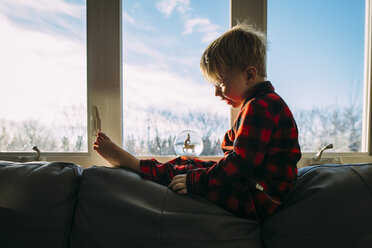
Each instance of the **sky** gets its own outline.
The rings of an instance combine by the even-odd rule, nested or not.
[[[199,70],[199,62],[200,56],[208,44],[229,28],[229,2],[203,0],[196,1],[182,0],[140,1],[123,0],[123,29],[124,116],[133,116],[142,108],[146,114],[146,109],[149,105],[149,99],[153,99],[153,104],[160,108],[167,108],[180,112],[180,106],[184,110],[204,107],[210,110],[228,115],[224,104],[213,96],[213,89],[209,89]],[[273,84],[279,94],[286,100],[293,112],[320,107],[338,107],[350,104],[362,105],[363,77],[364,19],[364,1],[346,0],[300,0],[268,0],[268,52],[267,56],[268,78]],[[126,121],[124,132],[132,129],[145,120],[136,120],[127,117],[134,122]]]
[[[201,110],[215,113],[216,115],[229,116],[229,109],[226,104],[214,96],[214,88],[203,79],[199,69],[199,63],[201,55],[208,44],[215,39],[229,28],[229,1],[213,1],[213,10],[207,1],[172,0],[150,1],[139,1],[123,0],[123,52],[124,124],[124,135],[134,132],[140,135],[147,131],[146,125],[149,111],[154,106],[159,109],[167,109],[176,113]],[[173,136],[185,129],[194,127],[174,127]],[[215,137],[222,137],[229,126],[228,119],[226,123],[226,130],[215,133]],[[161,129],[163,136],[169,131],[169,123],[164,124],[165,129]]]
[[[86,38],[85,23],[86,9],[85,5],[67,2],[60,0],[37,0],[33,1],[21,0],[0,0],[0,90],[1,94],[0,103],[0,118],[18,121],[30,119],[39,120],[49,124],[55,120],[61,120],[61,111],[71,109],[71,105],[78,106],[86,101]]]
[[[134,129],[146,117],[146,111],[153,107],[181,112],[203,109],[222,115],[229,115],[229,108],[214,95],[213,87],[206,83],[199,70],[199,58],[208,44],[229,28],[229,0],[123,0],[123,57],[124,115],[129,119],[136,116],[136,121],[124,121],[126,130]],[[60,112],[69,108],[86,104],[86,10],[85,1],[79,0],[0,0],[0,91],[3,93],[0,102],[0,117],[15,120],[33,118],[48,123],[59,118]],[[320,106],[354,104],[362,104],[364,29],[364,0],[268,0],[268,78],[294,111]]]
[[[199,62],[201,54],[208,44],[229,28],[229,12],[223,11],[229,8],[228,1],[214,1],[217,12],[211,12],[205,1],[172,0],[150,1],[137,1],[123,0],[123,7],[124,16],[123,21],[123,61],[124,89],[127,88],[126,94],[128,101],[123,105],[136,104],[144,108],[148,106],[143,99],[153,98],[157,106],[164,107],[171,105],[176,106],[181,104],[193,108],[200,107],[201,103],[206,107],[218,109],[224,105],[216,103],[213,88],[204,81],[199,69]],[[167,96],[167,100],[152,97],[154,92]],[[131,101],[135,94],[137,101]],[[138,89],[144,85],[144,89]]]
[[[325,106],[336,104],[343,105],[350,103],[346,99],[362,105],[363,83],[364,23],[364,0],[330,0],[326,1],[318,0],[287,0],[283,1],[277,0],[268,0],[268,76],[276,85],[277,90],[294,110],[303,108],[308,109],[318,105]]]

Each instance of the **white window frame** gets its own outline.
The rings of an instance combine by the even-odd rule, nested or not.
[[[121,0],[87,0],[87,114],[87,129],[88,153],[45,153],[41,154],[49,161],[63,161],[72,162],[87,167],[94,165],[108,165],[91,146],[95,138],[94,131],[95,106],[99,111],[101,122],[101,129],[105,132],[118,144],[123,144],[123,122],[122,89],[122,40],[121,36],[122,26],[122,15]],[[364,94],[362,145],[363,152],[355,153],[327,153],[327,156],[341,157],[343,163],[361,163],[372,162],[371,132],[371,106],[372,102],[371,75],[372,68],[371,39],[372,30],[371,19],[372,11],[371,0],[366,0],[365,13],[366,18],[365,27]],[[267,0],[230,0],[230,26],[234,26],[237,20],[244,20],[248,18],[249,22],[261,28],[263,32],[267,33]],[[0,159],[7,160],[13,160],[20,156],[33,156],[33,153],[16,153],[0,153]],[[304,153],[298,167],[305,166],[308,159],[315,155],[315,153]],[[236,118],[237,109],[231,109],[231,123]],[[167,161],[173,157],[156,157],[160,161]],[[211,159],[216,160],[220,157],[203,157],[203,159]]]

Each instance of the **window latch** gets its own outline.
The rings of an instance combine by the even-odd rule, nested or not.
[[[322,157],[324,150],[333,148],[333,144],[329,144],[325,146],[313,157],[308,160],[308,165],[312,165],[329,164],[341,164],[342,162],[342,161],[341,157],[334,157],[336,156],[328,157]]]
[[[43,157],[41,156],[41,152],[37,146],[34,146],[32,149],[37,153],[36,156],[32,157],[33,156],[19,156],[16,161],[17,162],[23,162],[40,161],[46,161],[45,157]]]
[[[314,160],[316,161],[320,161],[321,159],[322,153],[323,155],[324,150],[328,149],[332,149],[333,148],[333,144],[329,144],[325,146],[316,154],[315,153]]]
[[[97,135],[100,130],[101,132],[101,120],[99,116],[99,112],[97,106],[93,106],[93,135]]]

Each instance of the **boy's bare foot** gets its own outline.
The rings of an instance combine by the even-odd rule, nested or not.
[[[124,150],[110,139],[105,133],[101,132],[99,132],[95,141],[93,145],[93,149],[95,150],[106,160],[113,166],[117,166],[124,165],[126,159],[125,158],[126,154],[125,150]]]

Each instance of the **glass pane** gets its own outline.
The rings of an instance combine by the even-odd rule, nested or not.
[[[32,151],[32,147],[36,146],[42,151],[51,151],[55,152],[68,151],[87,151],[86,84],[86,0],[54,0],[46,1],[42,0],[24,1],[0,0],[0,7],[0,93],[0,151]]]
[[[361,152],[363,88],[364,31],[365,0],[344,0],[340,1],[328,0],[305,0],[301,1],[291,0],[269,0],[268,5],[268,76],[273,82],[278,92],[287,102],[294,113],[300,132],[300,141],[302,150],[306,152],[317,151],[326,144],[333,143],[335,152]]]
[[[176,155],[173,145],[175,137],[184,130],[192,130],[196,132],[202,137],[204,148],[201,155],[221,155],[221,140],[229,127],[229,119],[230,111],[227,105],[214,96],[214,88],[203,79],[199,69],[200,58],[207,45],[229,28],[229,1],[225,0],[211,1],[192,0],[188,1],[153,0],[137,1],[123,0],[123,67],[124,147],[133,154],[140,155]]]

